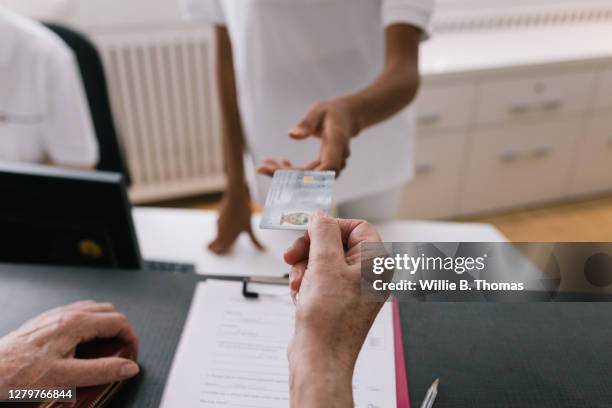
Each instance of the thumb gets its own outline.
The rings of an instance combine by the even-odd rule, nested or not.
[[[344,261],[344,251],[341,234],[341,230],[337,220],[328,216],[320,210],[309,218],[308,233],[310,241],[309,261],[326,262]]]
[[[134,361],[117,357],[107,357],[109,358],[89,359],[71,359],[60,362],[56,369],[57,377],[61,379],[63,383],[72,385],[78,387],[85,387],[113,383],[119,381],[125,380],[134,376],[139,373],[139,367]]]
[[[305,115],[295,127],[289,131],[289,135],[291,138],[300,140],[308,137],[317,131],[321,126],[325,111],[320,106],[315,104],[309,108]]]

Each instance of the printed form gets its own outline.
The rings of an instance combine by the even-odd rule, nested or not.
[[[206,282],[198,285],[173,364],[161,404],[162,408],[188,407],[201,408],[217,407],[252,408],[285,408],[289,406],[287,346],[293,333],[294,319],[294,308],[287,288],[261,285],[251,287],[260,293],[260,299],[247,299],[242,296],[242,284],[234,282]],[[396,388],[392,304],[387,302],[379,315],[365,343],[357,363],[353,384],[355,407],[379,408],[396,406]]]

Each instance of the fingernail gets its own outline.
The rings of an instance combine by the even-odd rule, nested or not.
[[[315,211],[315,213],[313,214],[315,218],[323,218],[327,217],[327,215],[323,210],[319,209],[320,210]]]
[[[292,128],[290,131],[291,134],[303,134],[308,132],[309,130],[308,128],[304,127],[294,127],[296,128]]]
[[[129,378],[134,376],[139,373],[140,369],[138,365],[138,364],[131,362],[123,365],[120,370],[120,375],[125,378]]]

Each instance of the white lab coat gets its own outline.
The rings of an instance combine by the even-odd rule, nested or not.
[[[75,57],[60,38],[40,24],[0,8],[0,160],[41,163],[48,161],[63,165],[76,166],[94,166],[98,159],[98,147],[87,102]]]
[[[430,17],[433,10],[433,0],[187,0],[186,9],[190,17],[214,24],[226,25],[232,41],[240,109],[250,154],[256,165],[266,158],[290,160],[294,165],[304,165],[318,157],[319,141],[313,138],[302,141],[291,140],[287,135],[288,130],[297,124],[310,104],[344,95],[365,87],[381,72],[384,62],[384,27],[396,23],[406,23],[420,28],[427,34]],[[365,131],[352,141],[351,148],[352,154],[345,169],[334,188],[334,197],[337,204],[398,187],[408,181],[413,173],[414,122],[412,109],[408,108],[393,118]],[[269,178],[257,176],[254,188],[260,202],[265,198],[269,184]]]

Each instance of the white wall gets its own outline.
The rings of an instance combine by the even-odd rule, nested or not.
[[[535,5],[550,5],[585,4],[612,4],[612,0],[435,0],[437,7],[444,9],[481,8],[489,9],[503,7],[521,7]]]
[[[58,21],[69,21],[75,14],[76,8],[76,4],[75,0],[0,0],[0,5],[16,12],[22,14],[38,19]]]
[[[124,25],[132,27],[139,25],[164,24],[172,25],[183,22],[181,12],[181,0],[0,0],[0,6],[4,6],[19,13],[39,19],[71,23],[83,28],[98,30],[103,30],[111,25],[116,28]]]
[[[133,27],[134,25],[169,24],[183,23],[181,12],[181,0],[71,0],[78,3],[76,11],[76,20],[79,25],[91,28],[102,28],[111,24],[115,26],[127,25]]]
[[[115,28],[123,26],[128,26],[132,28],[139,25],[174,25],[184,23],[181,13],[182,0],[0,0],[0,4],[27,15],[40,19],[61,21],[74,24],[88,30],[107,30],[111,25]],[[603,5],[612,5],[612,0],[458,0],[435,0],[439,16],[469,13],[471,12],[482,13],[490,12],[494,10],[524,10],[529,8],[555,5],[564,6],[578,5],[582,6]]]

